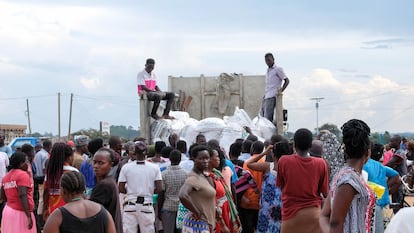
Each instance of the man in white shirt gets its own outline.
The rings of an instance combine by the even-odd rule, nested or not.
[[[126,233],[136,233],[139,224],[140,232],[155,232],[154,222],[155,224],[155,215],[153,205],[153,193],[159,194],[162,190],[162,176],[158,166],[145,160],[146,143],[138,140],[135,144],[135,152],[137,159],[133,162],[128,163],[123,166],[120,172],[119,179],[119,192],[126,194],[123,205],[123,228]]]
[[[175,118],[169,115],[175,96],[175,94],[171,92],[162,92],[156,83],[156,75],[152,72],[154,68],[155,62],[151,57],[146,60],[145,69],[137,74],[137,82],[138,94],[140,97],[142,93],[146,93],[148,100],[152,101],[154,102],[153,107],[151,112],[151,116],[156,120],[162,118],[167,119],[173,119]],[[160,104],[160,100],[168,100],[163,114],[161,118],[157,115],[157,110]]]
[[[274,58],[272,53],[267,53],[265,56],[265,61],[268,67],[266,74],[265,87],[265,95],[263,99],[261,110],[261,115],[268,119],[269,121],[273,122],[274,110],[276,106],[276,97],[278,93],[282,93],[287,87],[289,83],[289,79],[288,78],[281,67],[277,67],[274,62]],[[281,85],[283,81],[283,86]]]

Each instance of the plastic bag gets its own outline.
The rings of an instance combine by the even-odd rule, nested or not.
[[[369,187],[373,190],[377,197],[377,199],[381,199],[384,194],[385,190],[385,187],[383,186],[370,181],[367,182]]]
[[[259,131],[261,135],[257,135],[267,140],[268,139],[270,139],[272,135],[276,133],[276,129],[275,125],[266,118],[261,116],[258,116],[253,119],[253,123]]]
[[[252,121],[247,113],[242,109],[238,109],[240,108],[236,107],[234,114],[226,119],[226,123],[229,124],[237,124],[241,127],[248,126],[250,127],[253,126]]]

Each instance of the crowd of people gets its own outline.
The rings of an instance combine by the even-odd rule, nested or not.
[[[115,232],[119,233],[174,232],[256,233],[335,232],[384,232],[382,217],[383,208],[391,203],[388,195],[392,194],[392,202],[402,202],[402,187],[400,177],[407,174],[407,156],[411,159],[414,141],[403,142],[400,136],[394,135],[387,146],[370,143],[370,127],[361,120],[351,119],[342,126],[342,145],[333,133],[324,130],[315,136],[307,129],[303,128],[296,131],[291,141],[278,134],[262,142],[253,134],[236,140],[229,148],[222,148],[216,139],[208,140],[200,133],[195,139],[195,143],[187,147],[187,142],[180,139],[178,135],[171,135],[168,142],[159,141],[149,146],[144,137],[123,143],[120,137],[111,136],[106,147],[100,138],[91,140],[83,135],[76,136],[73,142],[52,142],[48,140],[34,147],[27,143],[10,156],[0,151],[1,198],[2,208],[1,233],[20,232]],[[386,231],[396,232],[400,225],[392,222],[406,217],[413,211],[402,211],[394,217]],[[383,194],[372,188],[372,184],[383,187]]]

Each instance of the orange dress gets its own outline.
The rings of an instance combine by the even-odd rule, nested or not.
[[[49,195],[48,200],[49,212],[50,214],[56,209],[65,205],[66,204],[63,199],[60,193],[60,188],[58,189],[50,189],[49,187]],[[69,172],[72,171],[78,171],[77,169],[73,167],[68,165],[64,165],[63,169],[63,173]],[[46,187],[46,181],[45,183],[45,189]]]

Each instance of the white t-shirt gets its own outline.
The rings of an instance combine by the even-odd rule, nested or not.
[[[144,68],[144,70],[138,73],[137,76],[137,81],[138,95],[140,95],[143,90],[142,89],[140,86],[140,85],[144,85],[148,88],[152,90],[155,90],[156,84],[156,77],[154,73],[155,72],[148,73]]]
[[[385,231],[385,233],[413,233],[414,231],[414,226],[411,221],[414,219],[414,207],[407,207],[399,210],[397,214],[393,217],[392,218]]]
[[[138,196],[144,196],[144,203],[152,203],[152,196],[154,193],[154,183],[158,180],[162,180],[162,177],[160,169],[157,165],[150,162],[145,161],[145,164],[138,164],[135,162],[128,163],[123,166],[121,170],[119,175],[118,182],[125,182],[127,186],[126,200],[135,202]]]
[[[72,166],[66,165],[63,166],[63,171],[70,171],[68,172],[74,171],[78,172],[80,171],[76,168]],[[47,180],[47,175],[45,175],[45,183]]]
[[[189,159],[185,153],[181,153],[181,161],[184,161]]]
[[[7,172],[7,166],[9,166],[9,160],[8,155],[4,152],[0,152],[0,184],[1,186],[1,181]]]
[[[187,173],[190,173],[192,170],[194,165],[194,161],[189,159],[187,160],[181,161],[179,164],[179,166],[183,168]]]

